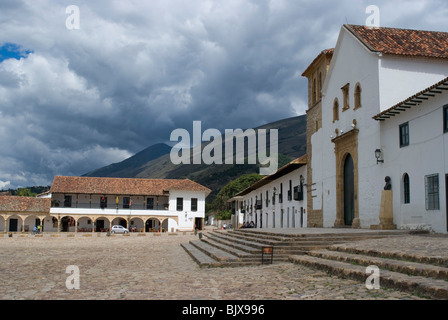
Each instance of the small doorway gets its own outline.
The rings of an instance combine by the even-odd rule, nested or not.
[[[96,226],[95,230],[96,232],[100,232],[104,230],[104,220],[97,220],[96,222]]]
[[[347,154],[344,164],[344,220],[344,224],[349,226],[353,224],[352,223],[354,218],[354,167],[353,160],[350,154]]]
[[[303,215],[304,211],[303,213],[303,207],[301,207],[300,210],[300,227],[303,228],[303,219],[304,221],[303,217],[304,219]]]
[[[9,221],[9,231],[12,232],[17,232],[18,224],[18,219],[11,218]]]
[[[195,225],[196,229],[201,230],[203,230],[203,226],[204,220],[203,218],[195,218]]]
[[[67,232],[69,231],[70,221],[71,220],[70,217],[63,217],[61,220],[61,231],[63,232]]]

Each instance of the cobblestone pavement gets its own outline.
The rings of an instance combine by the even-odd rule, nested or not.
[[[284,300],[301,299],[421,299],[406,293],[387,289],[367,290],[364,283],[329,276],[324,272],[286,262],[270,265],[229,268],[219,268],[201,269],[181,247],[180,243],[198,238],[193,235],[186,235],[138,236],[134,234],[130,236],[98,237],[87,237],[79,234],[75,237],[38,237],[28,236],[0,237],[0,299],[140,299],[147,300],[162,299],[166,300],[233,299],[239,300],[278,299]],[[67,290],[66,281],[71,274],[65,272],[68,265],[74,265],[79,268],[80,280],[80,289]]]

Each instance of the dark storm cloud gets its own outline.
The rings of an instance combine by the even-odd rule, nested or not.
[[[253,127],[284,118],[305,113],[307,105],[307,82],[300,74],[320,51],[335,45],[341,25],[345,23],[365,24],[367,1],[250,0],[224,1],[201,0],[193,1],[168,0],[128,1],[29,1],[0,1],[0,45],[11,43],[33,52],[25,58],[4,60],[0,65],[0,187],[10,182],[14,186],[51,183],[54,174],[79,175],[98,167],[119,161],[154,143],[169,141],[170,132],[177,128],[191,129],[193,120],[202,120],[202,128],[232,129]],[[376,1],[381,10],[381,24],[387,26],[445,30],[447,5],[441,1]],[[66,29],[66,7],[75,3],[80,8],[80,29]]]

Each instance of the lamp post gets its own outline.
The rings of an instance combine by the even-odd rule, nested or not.
[[[375,152],[375,156],[377,160],[377,164],[380,163],[384,163],[384,160],[379,158],[382,158],[382,150],[380,149],[376,149]]]

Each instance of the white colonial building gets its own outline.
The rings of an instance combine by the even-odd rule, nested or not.
[[[413,228],[427,228],[439,232],[447,232],[448,211],[447,206],[448,191],[447,187],[448,179],[448,77],[437,83],[409,97],[375,116],[374,119],[380,122],[382,165],[384,173],[394,181],[392,189],[394,195],[393,204],[396,224]]]
[[[307,129],[311,146],[307,148],[309,172],[307,184],[309,193],[308,214],[314,226],[332,227],[347,226],[369,228],[378,225],[381,205],[381,196],[386,176],[391,177],[394,223],[399,228],[428,228],[441,232],[447,232],[447,221],[444,177],[447,171],[448,163],[444,126],[444,105],[448,104],[444,79],[448,76],[448,33],[389,28],[374,28],[362,26],[343,25],[335,47],[325,59],[315,59],[303,74],[309,81],[309,115]]]
[[[302,228],[307,226],[306,209],[306,196],[304,192],[306,180],[306,155],[292,161],[272,174],[264,177],[241,192],[236,195],[232,200],[232,213],[238,217],[239,226],[246,226],[252,223],[255,228]]]
[[[44,232],[104,232],[109,231],[112,225],[121,225],[133,231],[144,232],[165,232],[186,231],[203,228],[205,213],[205,199],[211,190],[188,179],[143,179],[77,177],[55,176],[50,191],[51,197],[41,198],[0,197],[0,211],[2,219],[0,226],[4,232],[22,232],[31,231],[35,225],[41,225]]]

